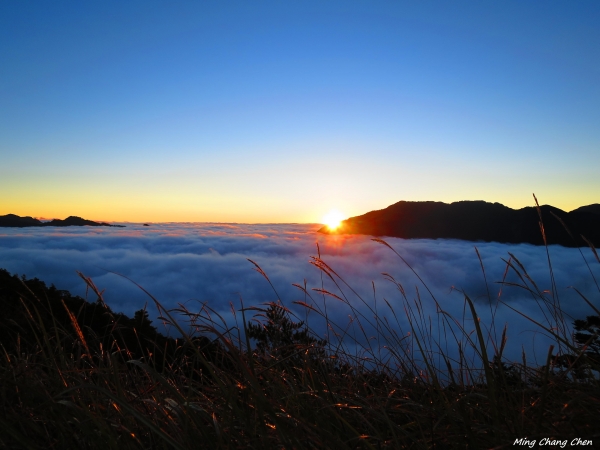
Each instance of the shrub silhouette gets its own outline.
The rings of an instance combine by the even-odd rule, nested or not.
[[[297,322],[292,321],[286,308],[277,303],[270,303],[268,308],[265,312],[266,322],[257,324],[249,322],[247,326],[247,333],[248,337],[256,340],[256,350],[259,355],[280,361],[286,359],[298,364],[306,354],[312,362],[321,361],[326,357],[325,345],[327,341],[318,339],[310,335],[310,331],[303,321]]]
[[[586,346],[585,354],[590,357],[596,360],[600,360],[600,316],[596,315],[587,316],[585,320],[575,320],[573,324],[576,331],[577,331],[574,336],[576,341],[581,347]]]

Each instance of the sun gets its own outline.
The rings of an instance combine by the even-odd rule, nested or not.
[[[326,214],[322,219],[322,223],[324,223],[330,230],[334,230],[340,226],[342,220],[344,220],[344,215],[340,211],[333,209]]]

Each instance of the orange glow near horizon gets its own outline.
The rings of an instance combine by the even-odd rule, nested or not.
[[[345,216],[339,211],[335,209],[333,209],[326,214],[323,218],[322,221],[330,230],[334,230],[338,228]]]
[[[262,223],[321,223],[327,225],[331,231],[339,231],[340,222],[348,217],[361,215],[374,210],[382,209],[394,203],[394,199],[375,202],[361,199],[352,202],[341,199],[335,200],[345,213],[332,208],[329,200],[301,198],[297,201],[283,201],[279,199],[217,196],[201,196],[192,199],[183,195],[179,196],[172,191],[161,196],[152,191],[145,195],[118,196],[118,192],[90,191],[74,189],[64,196],[52,185],[41,194],[37,190],[28,191],[24,188],[9,198],[0,198],[0,216],[11,213],[21,216],[30,216],[43,220],[64,219],[72,215],[99,222],[120,223],[208,222],[257,224]],[[567,211],[596,202],[594,190],[588,189],[586,195],[568,199],[572,203],[567,203],[566,196],[546,194],[537,195],[540,204],[548,204]],[[514,209],[535,205],[532,196],[528,194],[515,199],[507,195],[505,199],[482,195],[483,200],[490,202],[496,201]],[[433,198],[448,203],[458,201],[461,197]],[[411,201],[425,201],[426,197],[407,199]],[[4,186],[4,179],[0,179],[0,192]]]

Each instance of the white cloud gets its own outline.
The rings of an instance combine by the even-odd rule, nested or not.
[[[274,225],[174,224],[144,226],[129,223],[126,228],[96,228],[80,227],[58,228],[0,229],[0,266],[12,272],[38,278],[85,297],[85,286],[76,271],[91,277],[99,288],[105,289],[105,299],[113,309],[130,315],[150,300],[139,288],[113,272],[124,275],[142,286],[169,309],[183,303],[192,311],[203,301],[229,318],[229,301],[239,308],[239,295],[247,306],[275,300],[276,296],[267,282],[247,259],[255,261],[266,272],[285,304],[303,318],[307,312],[291,302],[304,299],[304,294],[291,283],[303,284],[305,279],[315,301],[322,306],[323,297],[310,288],[321,288],[321,274],[309,261],[311,256],[316,256],[318,241],[322,257],[368,304],[373,305],[373,281],[375,285],[378,311],[393,321],[384,299],[394,307],[404,333],[409,329],[405,315],[403,299],[393,284],[385,280],[381,273],[388,273],[402,284],[410,301],[416,300],[418,288],[426,316],[431,316],[434,326],[438,319],[434,302],[416,277],[391,250],[365,236],[329,236],[317,234],[318,225]],[[491,313],[486,288],[474,245],[478,247],[485,269],[491,298],[496,301],[506,266],[501,258],[509,259],[508,251],[517,257],[542,290],[551,288],[545,248],[528,245],[511,245],[443,240],[407,240],[388,238],[387,242],[410,263],[434,294],[442,309],[463,322],[464,300],[458,289],[466,292],[475,302],[484,327],[489,327]],[[574,318],[582,318],[593,313],[569,286],[575,286],[598,305],[599,293],[579,250],[553,246],[550,250],[558,293],[564,310]],[[504,324],[509,324],[507,354],[514,358],[520,357],[521,345],[530,351],[534,336],[538,351],[545,353],[548,343],[530,322],[502,305],[496,311],[496,326],[499,334]],[[543,321],[539,306],[526,291],[505,286],[501,298],[516,309]],[[347,326],[349,314],[354,314],[347,305],[331,297],[326,297],[328,314],[340,325]],[[346,286],[342,286],[344,293],[355,308],[372,321],[372,313]],[[583,250],[596,277],[600,281],[600,267],[587,249]],[[324,288],[342,296],[333,283],[324,276]],[[368,337],[377,333],[363,322]],[[320,321],[310,312],[311,322],[318,328]],[[511,272],[507,280],[515,283],[519,279]],[[467,315],[465,323],[469,331],[473,326]]]

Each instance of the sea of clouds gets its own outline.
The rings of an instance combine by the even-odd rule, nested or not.
[[[124,276],[140,285],[169,309],[184,305],[189,311],[199,311],[204,302],[231,322],[231,305],[239,311],[242,299],[246,307],[280,299],[299,317],[307,320],[320,334],[325,335],[324,321],[316,314],[292,302],[300,300],[327,310],[328,316],[351,336],[362,342],[377,334],[377,327],[371,327],[374,309],[382,317],[387,317],[401,336],[411,330],[405,312],[406,302],[397,287],[381,274],[388,273],[403,287],[410,306],[416,311],[415,300],[419,300],[424,316],[435,328],[442,318],[428,288],[440,307],[472,331],[473,322],[465,312],[464,292],[473,300],[485,330],[492,330],[491,315],[495,315],[496,340],[504,326],[508,325],[507,357],[519,360],[523,349],[533,357],[543,358],[550,342],[536,325],[497,300],[501,288],[500,299],[519,312],[547,324],[541,305],[525,289],[497,284],[503,280],[513,283],[521,281],[511,268],[505,276],[509,252],[521,262],[541,290],[552,290],[546,248],[524,244],[475,243],[455,240],[409,240],[384,238],[421,277],[427,289],[395,252],[367,236],[330,236],[317,233],[320,224],[267,224],[171,223],[144,225],[127,223],[125,228],[90,227],[42,228],[0,228],[0,266],[12,273],[37,278],[78,295],[86,297],[86,284],[76,275],[78,271],[91,278],[104,293],[104,298],[113,310],[130,315],[147,304],[152,318],[158,316],[153,304],[146,294]],[[599,307],[600,293],[594,279],[600,280],[600,266],[589,249],[572,249],[551,245],[549,249],[558,297],[568,322],[594,313],[571,287],[576,288]],[[342,291],[310,261],[318,253],[317,244],[322,258],[356,293],[339,280]],[[332,296],[324,296],[312,288],[323,288],[347,300],[356,310]],[[248,259],[259,265],[269,277],[277,293]],[[479,250],[487,279],[486,285],[475,247]],[[351,322],[361,315],[364,332]],[[307,287],[312,299],[292,283]],[[89,301],[95,300],[95,295],[87,293]]]

